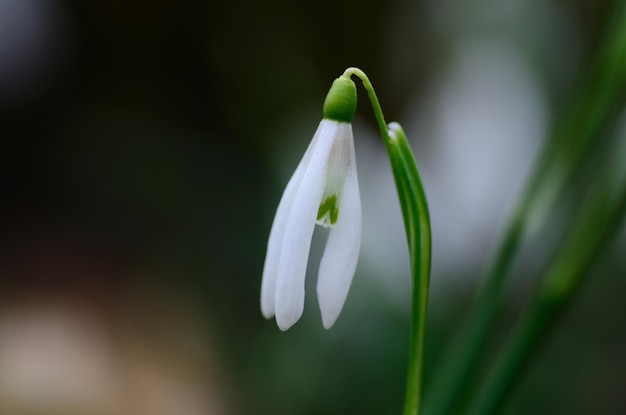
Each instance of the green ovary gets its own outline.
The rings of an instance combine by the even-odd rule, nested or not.
[[[317,223],[328,228],[336,223],[338,217],[337,196],[333,194],[327,197],[320,205],[317,216]]]

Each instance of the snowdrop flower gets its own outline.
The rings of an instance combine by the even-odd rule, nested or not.
[[[310,144],[284,192],[278,207],[269,237],[263,275],[261,294],[261,307],[263,315],[268,319],[275,316],[278,327],[284,331],[293,325],[302,315],[305,295],[305,277],[312,236],[316,224],[331,228],[319,268],[317,287],[318,298],[324,327],[328,329],[334,324],[342,308],[354,274],[360,249],[361,229],[361,210],[351,122],[356,109],[356,86],[349,76],[342,76],[334,81],[324,103],[323,118]]]

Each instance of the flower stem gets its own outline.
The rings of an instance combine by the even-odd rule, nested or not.
[[[379,130],[380,134],[384,141],[386,146],[390,140],[385,119],[378,99],[372,84],[368,77],[361,69],[355,67],[351,67],[346,69],[342,75],[344,77],[348,77],[355,76],[360,79],[368,95]]]
[[[412,283],[412,297],[411,320],[404,415],[418,415],[421,407],[424,351],[431,255],[431,235],[428,208],[424,191],[414,157],[405,134],[400,125],[396,123],[386,124],[379,102],[372,85],[365,73],[357,68],[348,68],[342,76],[348,77],[355,75],[361,80],[370,100],[376,120],[388,154],[403,216],[411,263]]]

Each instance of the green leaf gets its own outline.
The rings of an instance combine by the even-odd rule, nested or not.
[[[429,214],[426,198],[413,154],[404,132],[398,123],[390,123],[388,131],[388,138],[386,146],[397,190],[403,216],[411,263],[412,283],[412,320],[411,325],[409,358],[407,374],[406,397],[404,415],[414,415],[419,413],[421,402],[424,351],[426,322],[431,260],[431,235]]]

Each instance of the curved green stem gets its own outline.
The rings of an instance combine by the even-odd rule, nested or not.
[[[371,82],[365,73],[360,69],[355,67],[351,67],[346,69],[342,75],[344,77],[350,77],[353,75],[360,79],[368,95],[377,124],[379,128],[379,131],[386,145],[390,140],[387,130],[387,125],[378,99]]]
[[[357,68],[348,68],[342,76],[350,77],[354,74],[361,80],[370,100],[376,120],[388,154],[403,216],[411,264],[412,282],[412,298],[411,321],[404,415],[419,415],[421,404],[424,350],[431,254],[431,235],[428,208],[424,191],[413,154],[405,134],[400,125],[396,123],[386,124],[380,105],[372,85],[365,73]]]

